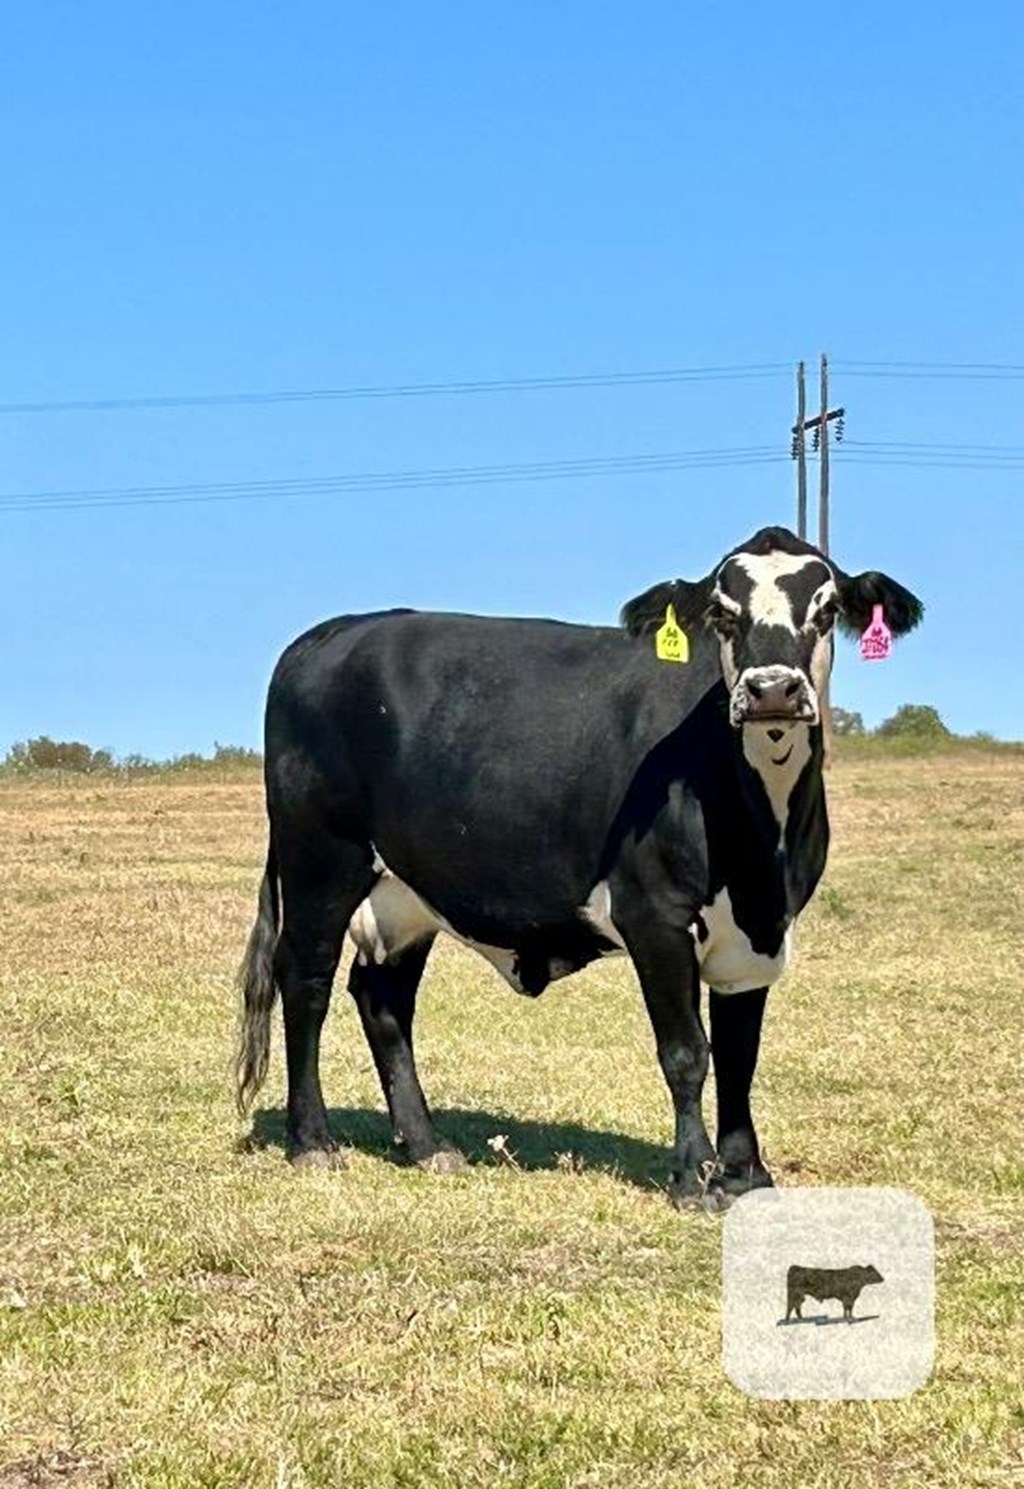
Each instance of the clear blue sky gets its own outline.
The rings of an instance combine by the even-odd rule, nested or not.
[[[787,370],[760,379],[442,397],[0,415],[0,503],[6,494],[252,481],[770,445],[787,453],[795,360],[828,350],[850,441],[1024,447],[1021,377],[959,379],[854,377],[844,361],[1024,364],[1021,149],[1024,10],[1018,3],[718,7],[655,3],[230,4],[40,3],[8,12],[0,70],[3,178],[1,403],[401,384],[781,362]],[[0,747],[39,733],[159,756],[223,742],[258,744],[265,681],[282,645],[324,615],[393,604],[610,621],[624,599],[662,576],[694,575],[763,522],[793,520],[794,467],[785,461],[560,481],[121,508],[1,510]],[[834,469],[833,554],[848,570],[880,566],[921,593],[927,622],[889,664],[866,666],[844,647],[834,697],[875,723],[905,700],[935,703],[953,728],[1024,738],[1021,674],[1022,464],[982,468],[864,463],[851,443]]]

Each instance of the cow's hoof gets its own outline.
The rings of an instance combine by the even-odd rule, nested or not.
[[[289,1152],[288,1159],[290,1164],[295,1171],[321,1169],[338,1171],[347,1168],[347,1159],[340,1147],[333,1146],[329,1149],[321,1147],[305,1149]]]
[[[728,1208],[740,1196],[757,1189],[774,1187],[772,1177],[762,1165],[740,1171],[720,1168],[711,1179],[705,1197],[706,1208],[721,1212]]]
[[[682,1214],[717,1214],[727,1207],[728,1201],[721,1203],[717,1194],[713,1191],[682,1192],[670,1189],[669,1196],[671,1204],[676,1211]]]
[[[417,1166],[425,1171],[437,1174],[449,1174],[465,1172],[469,1166],[465,1157],[458,1149],[446,1147],[441,1149],[425,1158],[417,1160]]]
[[[709,1185],[708,1173],[694,1171],[681,1172],[677,1171],[671,1175],[668,1186],[668,1195],[673,1207],[680,1211],[698,1211],[706,1208],[705,1200]]]
[[[704,1212],[712,1215],[724,1213],[733,1203],[736,1196],[715,1185],[709,1185],[706,1191],[700,1198],[699,1203]]]

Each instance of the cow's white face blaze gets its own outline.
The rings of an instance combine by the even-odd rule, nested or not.
[[[832,664],[832,629],[838,606],[836,576],[821,556],[774,550],[764,554],[741,552],[727,558],[714,575],[707,617],[719,640],[723,676],[730,693],[730,720],[734,727],[763,724],[770,734],[799,723],[816,724],[820,721],[820,701]]]

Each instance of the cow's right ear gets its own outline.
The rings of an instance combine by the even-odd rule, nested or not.
[[[684,627],[701,621],[709,603],[711,580],[707,578],[697,582],[678,580],[664,581],[624,604],[620,617],[623,627],[634,637],[656,631],[664,622],[668,605],[672,605],[678,620]]]

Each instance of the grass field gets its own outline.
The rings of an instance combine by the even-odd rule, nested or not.
[[[327,1031],[324,1077],[335,1130],[352,1146],[348,1172],[292,1172],[281,1155],[282,1040],[249,1143],[234,1117],[229,1080],[235,1020],[233,977],[254,910],[266,839],[258,775],[0,781],[3,943],[0,1084],[0,1486],[232,1486],[442,1489],[652,1486],[1007,1486],[1024,1482],[1022,1044],[1024,1021],[1024,756],[975,749],[911,759],[841,757],[830,777],[834,841],[827,881],[801,926],[795,968],[772,994],[755,1100],[764,1150],[780,1184],[891,1184],[915,1190],[935,1213],[938,1257],[938,1356],[931,1384],[905,1402],[755,1403],[721,1375],[718,1294],[720,1219],[672,1211],[663,1194],[671,1116],[633,976],[623,962],[605,963],[527,1002],[467,952],[440,944],[427,971],[419,1024],[420,1069],[441,1125],[475,1160],[468,1175],[436,1177],[391,1162],[375,1074],[342,983]],[[488,1145],[502,1135],[514,1163]]]

